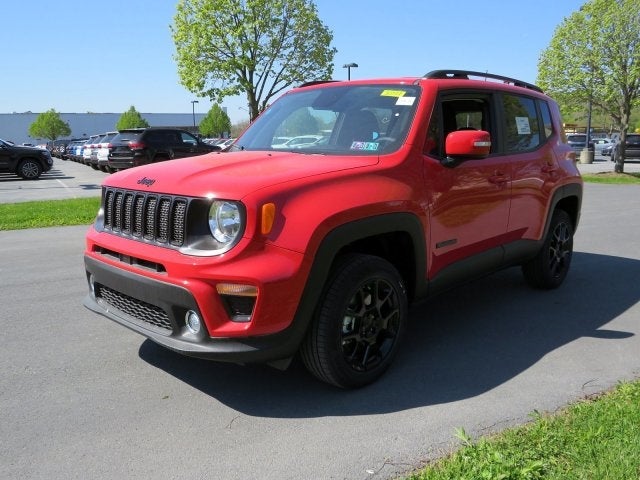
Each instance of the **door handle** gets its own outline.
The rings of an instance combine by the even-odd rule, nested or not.
[[[489,177],[489,182],[494,184],[501,185],[507,182],[508,181],[508,177],[506,175],[502,174],[496,174]]]

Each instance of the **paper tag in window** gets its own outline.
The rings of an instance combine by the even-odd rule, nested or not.
[[[531,134],[531,130],[528,117],[515,117],[517,129],[518,134],[525,135]]]
[[[415,97],[410,97],[402,96],[404,97],[399,97],[396,102],[396,105],[407,106],[412,106],[415,100]]]

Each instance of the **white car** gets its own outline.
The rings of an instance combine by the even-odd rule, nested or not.
[[[108,156],[112,148],[110,141],[119,133],[116,131],[114,132],[109,132],[103,137],[98,145],[97,154],[97,168],[103,171],[108,171]]]
[[[87,165],[91,165],[91,155],[94,148],[96,148],[97,143],[104,134],[99,135],[91,135],[85,144],[82,153],[82,157],[81,162]]]
[[[282,143],[276,144],[272,144],[271,147],[275,149],[291,149],[307,147],[311,145],[315,144],[326,138],[321,135],[304,135],[302,136],[297,136],[289,139]]]
[[[604,154],[603,153],[603,149],[613,144],[615,142],[609,138],[596,138],[591,140],[594,146],[595,152],[595,154],[600,155]]]

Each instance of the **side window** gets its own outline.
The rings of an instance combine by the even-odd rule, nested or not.
[[[537,148],[541,143],[541,138],[538,117],[534,100],[530,98],[509,94],[504,94],[504,114],[506,131],[505,142],[506,152],[510,153],[526,151]]]
[[[424,150],[427,154],[443,156],[446,136],[452,132],[460,130],[481,130],[489,132],[493,138],[492,129],[490,99],[488,95],[477,95],[467,93],[458,95],[445,95],[438,101],[431,119],[427,134]]]
[[[182,143],[186,144],[195,145],[197,144],[197,139],[191,135],[187,133],[181,131]]]

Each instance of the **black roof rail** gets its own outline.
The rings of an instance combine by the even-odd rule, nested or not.
[[[331,83],[339,81],[337,80],[315,80],[313,81],[309,81],[302,84],[297,87],[298,88],[306,87],[325,83]]]
[[[450,78],[454,79],[469,79],[469,76],[484,78],[488,78],[501,81],[521,87],[537,91],[543,93],[542,89],[536,85],[508,77],[488,73],[463,70],[433,70],[424,75],[423,78],[430,79],[446,79]]]

